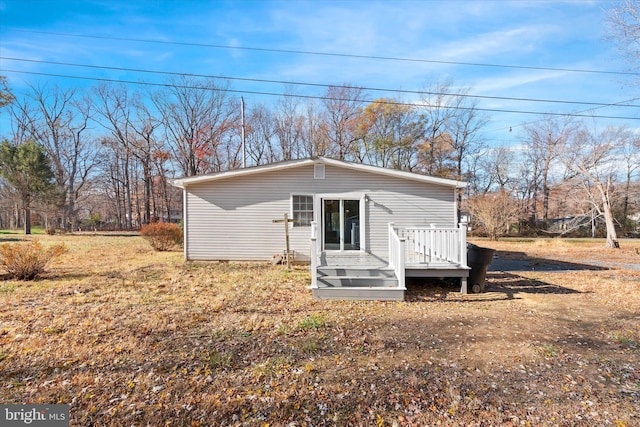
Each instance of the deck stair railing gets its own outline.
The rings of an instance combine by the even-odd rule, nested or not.
[[[406,251],[405,258],[407,263],[424,264],[449,263],[456,264],[462,267],[467,267],[466,228],[466,224],[462,223],[456,228],[437,228],[435,224],[431,224],[430,227],[401,227],[397,228],[398,237],[406,239]]]
[[[398,280],[398,287],[401,289],[405,289],[405,239],[399,236],[392,222],[388,224],[389,244],[389,265],[394,271],[395,275]]]
[[[318,258],[317,233],[317,224],[314,220],[311,223],[311,244],[310,257],[311,283],[311,287],[316,289],[317,285],[317,278]]]

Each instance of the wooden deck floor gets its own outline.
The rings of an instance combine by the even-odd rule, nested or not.
[[[317,267],[359,267],[364,268],[368,267],[375,268],[382,268],[387,267],[388,263],[387,261],[371,254],[358,252],[354,253],[344,252],[321,252],[320,261]]]

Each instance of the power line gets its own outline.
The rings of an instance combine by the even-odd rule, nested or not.
[[[163,71],[143,69],[83,64],[63,62],[7,57],[0,56],[0,59],[6,60],[44,64],[58,65],[75,67],[132,72],[176,76],[183,76],[254,82],[261,83],[270,83],[327,88],[333,85],[329,84],[302,82],[236,77],[227,76]],[[361,89],[371,91],[392,92],[421,95],[428,95],[462,97],[468,98],[513,101],[586,105],[605,107],[616,105],[622,107],[640,108],[640,105],[621,105],[609,103],[603,103],[583,101],[575,101],[523,98],[480,95],[474,95],[459,93],[452,93],[410,90],[367,87],[357,87]]]
[[[525,66],[517,65],[449,61],[428,59],[352,54],[285,49],[234,46],[214,44],[170,41],[149,39],[117,37],[70,33],[43,31],[21,29],[9,27],[4,28],[17,32],[83,38],[161,44],[235,50],[240,50],[279,53],[350,58],[367,59],[421,63],[427,63],[447,65],[457,65],[481,67],[546,71],[554,71],[599,74],[640,76],[640,72],[632,72],[564,68]]]
[[[385,100],[381,101],[365,99],[358,99],[340,98],[312,95],[288,94],[271,92],[227,89],[228,88],[209,88],[201,86],[192,86],[138,81],[120,80],[96,77],[75,76],[60,74],[4,69],[1,71],[5,72],[53,77],[66,78],[82,80],[153,86],[159,87],[210,90],[217,90],[223,92],[242,94],[260,95],[269,96],[288,96],[305,99],[329,100],[359,103],[377,103],[388,105],[408,106],[430,108],[429,104],[411,103]],[[498,109],[471,107],[453,106],[448,108],[459,110],[468,110],[499,113],[527,114],[540,115],[593,118],[627,120],[640,120],[638,117],[593,115],[588,115],[572,113],[562,113],[518,110]]]
[[[542,118],[541,119],[530,121],[530,122],[513,125],[497,129],[488,130],[487,133],[500,131],[509,129],[510,133],[514,128],[527,126],[541,122],[546,119]],[[624,104],[638,100],[639,98],[632,98],[632,99],[621,101],[611,104],[606,106],[626,106]],[[594,111],[601,108],[605,108],[604,107],[596,107],[583,110],[576,112],[576,114],[580,114],[585,113],[589,111]],[[588,116],[594,118],[598,118],[598,116]]]

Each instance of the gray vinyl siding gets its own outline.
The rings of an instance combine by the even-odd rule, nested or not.
[[[194,260],[267,260],[285,249],[284,223],[272,223],[273,219],[282,219],[285,212],[291,214],[291,194],[333,194],[359,192],[367,195],[366,208],[360,223],[366,227],[365,247],[376,256],[387,258],[387,224],[392,221],[397,225],[416,225],[427,226],[433,223],[440,227],[455,227],[455,189],[447,186],[426,183],[350,169],[327,165],[324,179],[314,179],[314,165],[305,165],[295,168],[234,177],[189,185],[186,192],[186,258]],[[290,248],[296,251],[296,260],[308,260],[310,251],[310,227],[290,227]],[[316,211],[315,221],[321,222]]]

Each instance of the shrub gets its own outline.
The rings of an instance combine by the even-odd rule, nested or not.
[[[143,226],[140,230],[142,237],[149,241],[153,248],[158,251],[165,251],[170,249],[176,245],[182,244],[182,231],[178,225],[169,223],[160,222],[156,222]]]
[[[303,330],[309,330],[313,329],[317,330],[321,328],[325,323],[321,315],[313,315],[309,316],[299,322],[298,327]]]
[[[45,271],[45,267],[50,260],[68,251],[63,244],[51,246],[45,249],[39,241],[35,240],[29,242],[10,244],[4,244],[0,246],[0,264],[9,274],[12,278],[20,280],[33,280],[39,276]]]
[[[233,353],[229,352],[222,352],[214,351],[210,353],[209,360],[209,366],[215,370],[219,370],[228,368],[232,366],[233,358]]]

